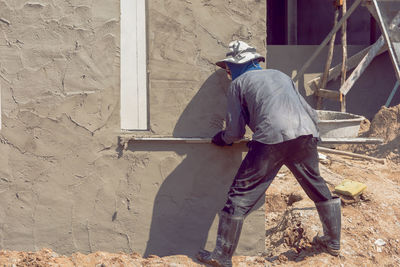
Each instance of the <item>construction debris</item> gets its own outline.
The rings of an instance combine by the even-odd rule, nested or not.
[[[335,187],[335,191],[336,193],[345,195],[349,196],[354,197],[358,196],[363,193],[363,192],[367,187],[365,184],[347,179],[343,179],[342,183]]]
[[[318,151],[321,152],[330,153],[347,156],[363,159],[366,159],[378,162],[382,164],[386,163],[385,162],[385,159],[377,158],[365,155],[363,155],[355,153],[339,150],[322,147],[318,147]]]

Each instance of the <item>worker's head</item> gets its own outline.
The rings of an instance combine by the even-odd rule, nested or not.
[[[250,46],[246,43],[242,41],[236,41],[232,41],[229,45],[229,52],[226,54],[226,58],[217,62],[216,61],[216,65],[226,70],[227,72],[228,78],[231,77],[234,79],[236,75],[232,75],[235,69],[243,69],[243,66],[251,64],[252,65],[257,65],[261,61],[265,61],[264,57],[257,53],[255,48]]]
[[[241,64],[243,64],[252,61],[261,62],[259,61],[265,62],[265,58],[264,57],[257,53],[255,48],[250,46],[246,43],[245,42],[236,40],[229,43],[229,52],[226,54],[226,58],[217,62],[216,61],[216,65],[224,69],[226,69],[226,63]]]

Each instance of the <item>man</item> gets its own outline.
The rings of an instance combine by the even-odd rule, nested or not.
[[[216,266],[232,266],[231,259],[238,243],[244,219],[260,198],[264,196],[265,192],[275,177],[282,165],[286,165],[294,175],[306,193],[315,203],[324,231],[324,236],[317,238],[317,242],[324,246],[330,254],[337,256],[340,250],[341,206],[339,198],[333,198],[323,178],[320,176],[317,147],[319,135],[317,127],[318,118],[316,113],[306,102],[296,89],[290,77],[277,70],[263,70],[258,63],[266,59],[257,53],[256,49],[241,41],[234,41],[229,44],[230,51],[226,58],[216,63],[220,67],[226,70],[227,74],[232,80],[227,95],[227,103],[226,128],[215,135],[212,140],[215,145],[222,146],[230,145],[244,136],[246,123],[253,132],[252,141],[248,143],[249,150],[238,171],[230,188],[227,201],[220,214],[216,245],[213,253],[201,249],[196,257],[201,261]]]

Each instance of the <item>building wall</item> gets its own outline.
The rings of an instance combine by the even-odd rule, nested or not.
[[[99,250],[133,252],[161,255],[182,254],[193,255],[202,245],[212,249],[216,231],[216,215],[225,202],[225,196],[234,175],[246,151],[245,144],[221,149],[210,144],[195,144],[163,142],[129,142],[126,149],[119,145],[120,129],[120,40],[120,16],[119,1],[115,0],[0,0],[0,72],[2,123],[0,134],[0,249],[21,250],[36,250],[47,247],[65,255],[78,251],[85,253]],[[148,38],[148,61],[149,131],[131,134],[161,135],[179,137],[210,137],[222,128],[225,109],[225,91],[228,85],[225,75],[213,63],[225,55],[228,43],[235,39],[242,39],[257,47],[261,54],[265,54],[265,1],[259,0],[202,1],[172,0],[147,0]],[[264,211],[258,205],[256,210],[247,218],[238,250],[239,254],[257,254],[264,249]],[[311,48],[290,51],[271,48],[269,52],[269,66],[284,70],[290,74],[305,62],[305,57],[312,52]],[[390,70],[382,54],[380,64]],[[376,84],[378,80],[372,74],[367,77]],[[324,64],[322,56],[317,62]],[[390,85],[384,76],[379,77]],[[390,76],[390,71],[380,74]]]
[[[21,250],[36,250],[47,247],[65,255],[78,251],[85,253],[99,250],[133,252],[162,255],[181,254],[193,255],[201,246],[212,247],[215,239],[216,215],[225,202],[225,195],[246,149],[243,144],[224,149],[207,144],[132,142],[124,149],[118,142],[121,133],[119,124],[120,68],[120,20],[119,0],[38,0],[34,2],[23,0],[0,0],[0,72],[2,120],[0,137],[0,249]],[[229,42],[238,38],[253,44],[265,55],[265,1],[255,0],[209,1],[147,0],[148,38],[148,62],[149,130],[146,134],[182,137],[210,137],[222,128],[225,109],[224,93],[228,85],[225,74],[217,69],[214,62],[224,56]],[[238,254],[255,254],[263,250],[264,215],[261,207],[249,216],[244,227],[244,233]]]

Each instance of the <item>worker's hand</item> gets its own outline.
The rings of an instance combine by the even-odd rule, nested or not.
[[[228,144],[223,140],[222,136],[224,132],[225,131],[221,131],[217,133],[212,139],[212,143],[219,146],[227,146],[227,145],[231,146],[233,144]]]

